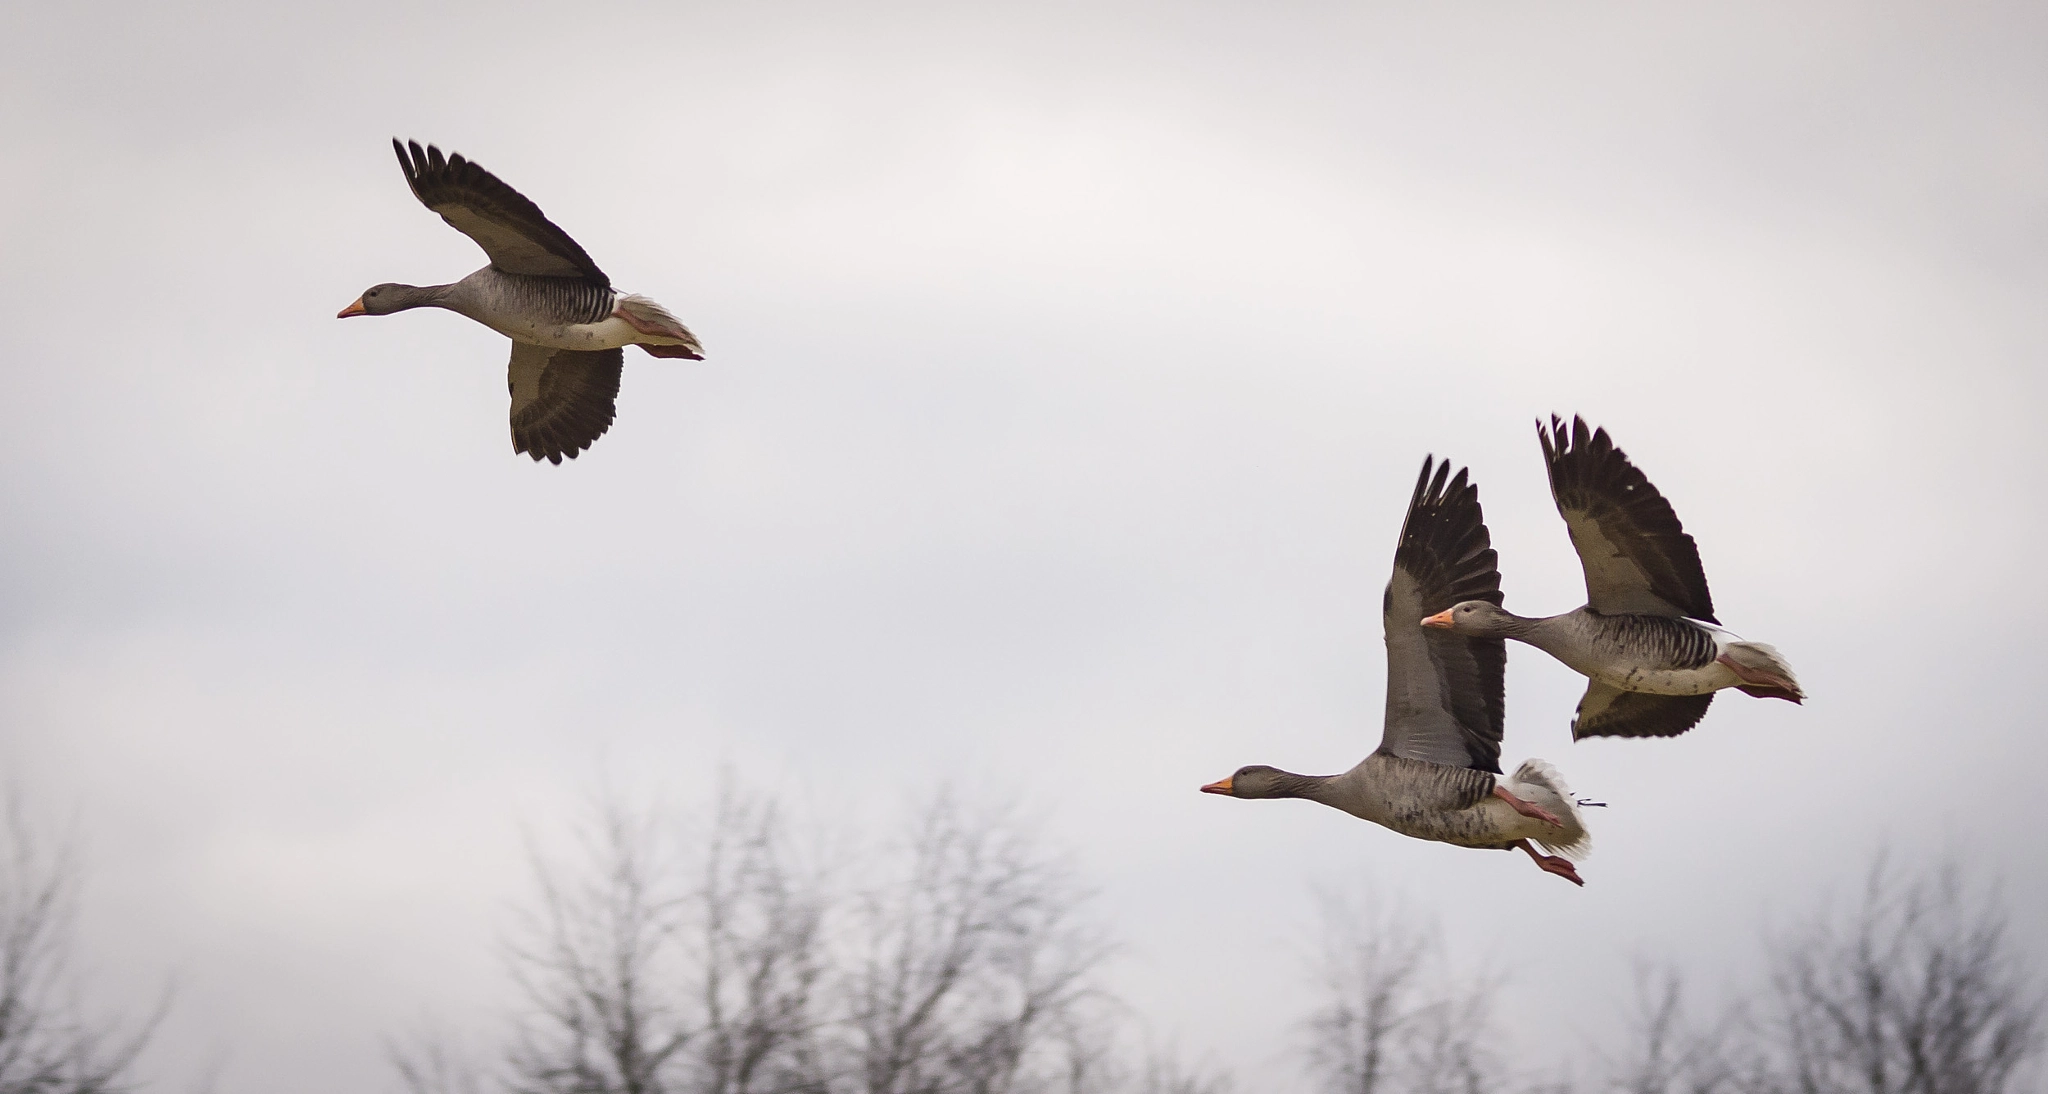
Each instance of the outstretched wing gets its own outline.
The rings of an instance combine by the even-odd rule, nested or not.
[[[1466,600],[1502,603],[1496,553],[1492,548],[1477,495],[1463,468],[1451,477],[1448,463],[1434,465],[1426,458],[1412,496],[1383,603],[1388,665],[1386,720],[1380,752],[1413,760],[1498,773],[1504,714],[1504,640],[1497,638],[1470,637],[1420,626],[1420,620]]]
[[[441,215],[447,223],[470,237],[488,254],[492,266],[509,273],[547,277],[575,277],[609,287],[609,279],[569,235],[546,218],[536,205],[486,170],[458,154],[444,158],[438,148],[411,142],[409,147],[394,139],[393,145],[412,192],[429,209]]]
[[[1695,726],[1703,717],[1713,699],[1713,693],[1693,696],[1676,696],[1620,691],[1598,681],[1589,681],[1588,687],[1579,704],[1572,728],[1574,740],[1595,736],[1639,737],[1665,737],[1683,734]]]
[[[1604,429],[1590,432],[1582,418],[1575,417],[1569,430],[1554,415],[1548,430],[1538,421],[1539,440],[1544,452],[1554,499],[1582,562],[1588,593],[1588,605],[1595,613],[1683,616],[1716,623],[1711,596],[1694,540],[1685,533],[1670,504],[1612,442]]]
[[[564,458],[573,458],[606,432],[614,417],[622,370],[622,350],[617,348],[595,351],[559,350],[514,341],[508,373],[511,433],[515,451],[560,464]]]

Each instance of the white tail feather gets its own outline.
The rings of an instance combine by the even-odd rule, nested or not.
[[[693,346],[697,344],[695,338],[679,319],[654,300],[640,294],[625,294],[617,299],[615,308],[626,313],[643,324],[660,329],[669,336]]]
[[[1747,668],[1760,668],[1783,676],[1787,679],[1797,681],[1791,668],[1774,646],[1765,643],[1746,641],[1731,642],[1725,654]]]
[[[1505,783],[1509,792],[1550,812],[1565,823],[1553,838],[1537,837],[1537,841],[1550,851],[1573,861],[1581,861],[1590,855],[1592,840],[1572,791],[1555,769],[1545,761],[1532,758],[1523,762]]]

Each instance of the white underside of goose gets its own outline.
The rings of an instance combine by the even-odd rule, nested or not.
[[[1678,620],[1713,637],[1716,658],[1704,666],[1690,669],[1659,669],[1622,665],[1590,659],[1583,665],[1570,665],[1580,672],[1617,690],[1657,695],[1692,696],[1745,685],[1788,687],[1797,691],[1796,681],[1775,648],[1763,643],[1750,642],[1730,630],[1688,616]]]
[[[649,298],[635,294],[618,293],[611,314],[598,322],[575,324],[548,323],[525,312],[511,309],[479,308],[470,317],[516,341],[552,348],[587,351],[620,348],[631,345],[697,347],[698,343],[672,314]]]

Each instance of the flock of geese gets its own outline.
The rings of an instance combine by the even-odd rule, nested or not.
[[[1496,554],[1468,471],[1425,460],[1405,518],[1382,608],[1389,667],[1384,732],[1379,748],[1345,773],[1315,777],[1255,764],[1200,789],[1241,798],[1307,798],[1416,838],[1475,848],[1522,850],[1542,869],[1583,886],[1574,864],[1591,850],[1579,801],[1550,764],[1532,758],[1500,780],[1506,638],[1533,645],[1589,679],[1571,728],[1575,740],[1591,736],[1655,737],[1680,735],[1701,721],[1716,691],[1732,687],[1754,696],[1804,701],[1793,671],[1771,645],[1745,640],[1718,625],[1696,547],[1667,501],[1602,430],[1554,419],[1537,428],[1556,504],[1584,569],[1588,604],[1561,615],[1526,619],[1503,610]]]
[[[1532,758],[1501,779],[1506,639],[1533,645],[1589,679],[1571,728],[1575,740],[1591,736],[1656,737],[1681,735],[1700,722],[1719,689],[1800,703],[1804,696],[1789,664],[1768,644],[1746,641],[1719,625],[1695,544],[1661,494],[1602,430],[1554,418],[1537,429],[1554,499],[1585,571],[1587,604],[1557,616],[1525,618],[1503,610],[1497,558],[1469,472],[1426,457],[1409,503],[1382,606],[1389,666],[1383,739],[1378,749],[1345,773],[1315,777],[1254,764],[1200,790],[1240,798],[1308,798],[1415,838],[1467,847],[1525,851],[1542,870],[1584,885],[1573,864],[1591,849],[1579,801],[1550,764]],[[559,464],[590,447],[614,421],[624,346],[635,345],[656,357],[702,360],[701,344],[676,317],[648,297],[618,291],[582,247],[518,192],[463,156],[392,141],[414,197],[484,249],[490,263],[451,285],[376,284],[338,314],[341,319],[433,306],[462,314],[510,338],[510,424],[514,451]]]

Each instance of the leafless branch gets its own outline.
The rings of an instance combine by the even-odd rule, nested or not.
[[[1916,882],[1900,883],[1883,859],[1870,871],[1861,908],[1846,921],[1824,920],[1779,945],[1774,980],[1782,1025],[1785,1089],[1816,1094],[2001,1094],[2043,1046],[2043,999],[2006,937],[2006,923],[1988,896],[1973,896],[1953,863]]]
[[[18,797],[9,795],[1,821],[0,874],[0,1094],[111,1094],[131,1088],[131,1070],[164,1014],[169,996],[136,1028],[124,1032],[117,1024],[88,1020],[72,994],[68,963],[77,895],[77,863],[67,844],[50,851],[35,835]]]
[[[1091,977],[1107,949],[1073,913],[1082,895],[1070,876],[1001,816],[967,814],[944,798],[925,812],[896,851],[860,858],[860,884],[841,889],[828,870],[802,868],[773,805],[727,793],[702,840],[676,840],[677,824],[610,803],[601,807],[567,862],[534,855],[538,898],[510,961],[528,1002],[511,1042],[502,1087],[517,1094],[1094,1094],[1112,1086],[1110,1011]],[[416,1094],[465,1094],[486,1084],[430,1047],[393,1055],[401,1077]]]
[[[1458,1094],[1499,1088],[1493,1062],[1484,1047],[1492,1034],[1485,985],[1462,983],[1450,973],[1437,936],[1395,910],[1371,909],[1361,914],[1350,902],[1325,896],[1323,904],[1323,948],[1314,961],[1321,977],[1321,1002],[1308,1020],[1310,1071],[1330,1094]]]

